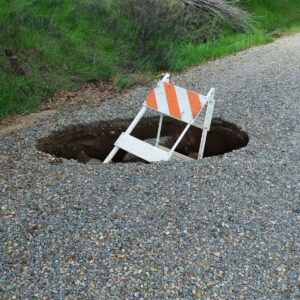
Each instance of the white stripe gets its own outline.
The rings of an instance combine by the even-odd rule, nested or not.
[[[193,119],[193,117],[189,101],[187,93],[187,90],[177,86],[175,86],[176,96],[177,94],[177,100],[179,105],[182,121],[183,121],[187,123],[192,123]]]
[[[201,111],[203,109],[206,104],[207,100],[208,100],[206,96],[202,95],[199,94],[199,96],[201,100]]]
[[[167,115],[171,115],[170,114],[167,101],[166,95],[163,84],[162,82],[159,82],[157,86],[154,90],[155,93],[158,110],[160,112]]]
[[[199,116],[201,112],[206,104],[207,100],[207,97],[203,95],[199,94],[197,94],[200,102],[201,108],[200,106],[200,110],[195,117],[196,120]]]

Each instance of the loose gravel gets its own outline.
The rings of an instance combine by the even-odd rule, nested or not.
[[[87,124],[95,121],[134,117],[149,89],[139,88],[130,92],[121,99],[117,98],[98,107],[73,112],[61,111],[27,128],[9,134],[0,141],[0,201],[1,205],[0,232],[0,299],[299,299],[300,295],[300,171],[299,162],[300,144],[299,108],[300,86],[300,33],[278,40],[272,44],[251,49],[236,55],[210,62],[173,77],[178,85],[204,93],[211,87],[216,87],[216,117],[234,123],[249,134],[250,141],[247,147],[218,157],[212,157],[196,162],[141,164],[84,165],[73,160],[57,159],[36,149],[37,140],[72,124]]]

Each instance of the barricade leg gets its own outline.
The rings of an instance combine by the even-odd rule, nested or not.
[[[126,134],[130,134],[136,126],[145,113],[146,112],[146,108],[144,105],[137,115],[128,128],[125,132]],[[115,156],[119,149],[119,147],[115,146],[103,162],[104,163],[109,163],[113,158]]]
[[[157,135],[156,142],[155,146],[158,147],[159,143],[159,141],[161,133],[162,124],[163,120],[163,115],[164,114],[160,113],[160,117],[158,130]]]
[[[200,148],[199,146],[198,160],[203,158],[204,151],[206,142],[207,134],[207,133],[210,129],[212,117],[213,116],[214,104],[214,94],[215,90],[213,89],[211,89],[208,95],[209,99],[207,104],[206,113],[204,121],[203,129],[201,139]]]
[[[183,131],[179,137],[176,142],[171,149],[169,153],[169,154],[170,159],[172,155],[178,145],[188,130],[190,128],[191,124],[188,124]]]
[[[200,146],[198,156],[198,160],[203,158],[204,151],[206,140],[207,134],[207,130],[205,129],[203,129],[202,134]]]

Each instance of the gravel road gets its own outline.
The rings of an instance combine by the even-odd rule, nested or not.
[[[300,33],[277,40],[272,44],[247,50],[236,55],[210,62],[173,77],[178,85],[205,93],[212,87],[216,88],[216,117],[234,123],[249,134],[250,141],[246,147],[219,157],[207,158],[197,162],[142,164],[116,164],[89,166],[70,160],[54,161],[53,157],[36,149],[36,140],[68,125],[120,118],[134,118],[149,88],[138,88],[121,97],[95,108],[78,111],[61,111],[24,129],[11,133],[0,140],[0,199],[1,207],[0,230],[0,299],[300,299],[300,293],[300,125],[299,99],[300,95]]]

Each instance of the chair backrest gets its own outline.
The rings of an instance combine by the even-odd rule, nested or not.
[[[192,124],[206,104],[208,99],[206,96],[198,94],[192,91],[187,90],[172,84],[162,81],[160,81],[154,89],[150,93],[146,99],[145,104],[147,107],[158,112],[189,124]]]

